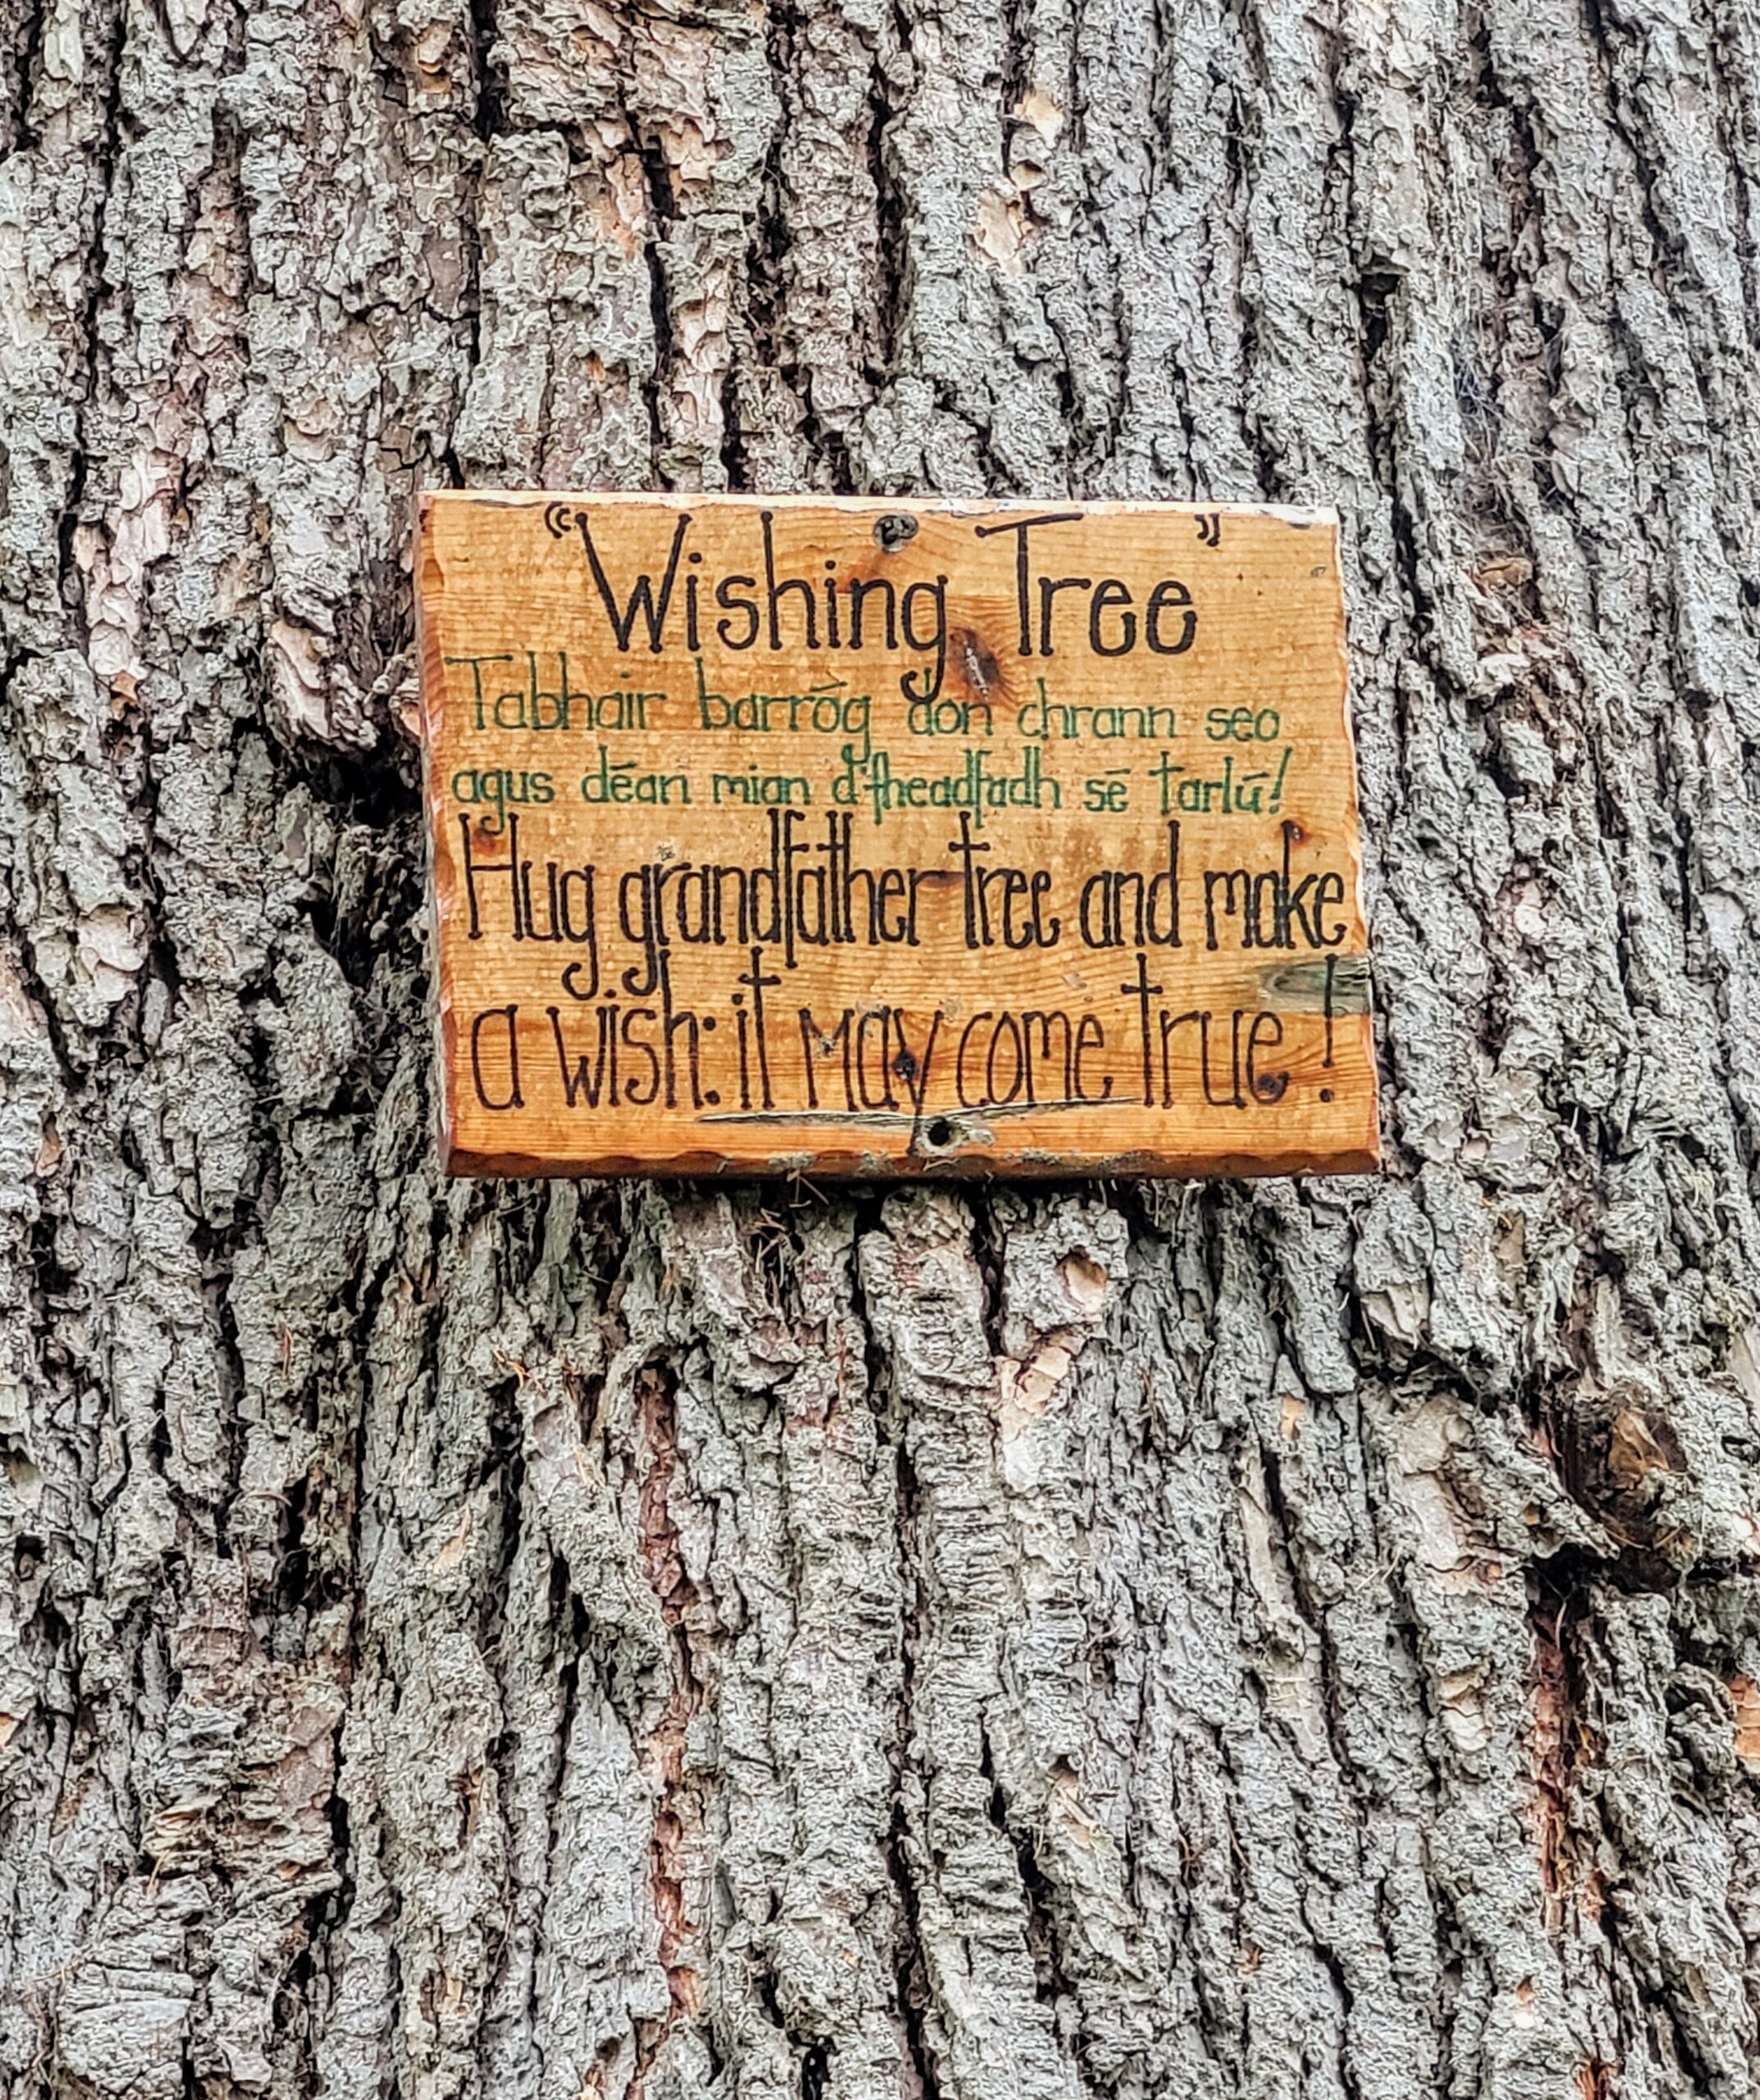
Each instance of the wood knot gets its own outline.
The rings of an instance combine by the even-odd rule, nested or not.
[[[1694,1543],[1683,1522],[1683,1491],[1690,1486],[1689,1470],[1682,1446],[1658,1395],[1628,1381],[1602,1389],[1580,1386],[1557,1412],[1551,1428],[1566,1489],[1622,1544],[1658,1552],[1672,1563],[1690,1556]]]

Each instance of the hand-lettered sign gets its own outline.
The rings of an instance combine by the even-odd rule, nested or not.
[[[1368,1171],[1378,1161],[1376,1098],[1335,518],[1323,512],[1186,505],[459,493],[424,500],[418,562],[427,777],[435,890],[445,1162],[462,1174],[1237,1174]]]

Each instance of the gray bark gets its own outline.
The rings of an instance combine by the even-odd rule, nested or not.
[[[1760,1130],[1760,11],[1748,0],[0,0],[0,2061],[9,2095],[356,2100],[1607,2100],[1760,2091],[1760,1338],[1755,1169]],[[408,656],[414,495],[452,482],[1275,499],[1343,509],[1390,1163],[1380,1181],[953,1194],[443,1185],[436,1179]]]

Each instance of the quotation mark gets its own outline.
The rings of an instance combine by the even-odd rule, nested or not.
[[[1200,514],[1196,520],[1197,535],[1201,543],[1214,549],[1220,545],[1220,515],[1217,513]]]

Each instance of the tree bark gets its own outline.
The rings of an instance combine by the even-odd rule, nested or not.
[[[310,2100],[1581,2100],[1755,2093],[1760,1924],[1760,11],[1737,0],[0,0],[0,2060],[11,2096]],[[979,1192],[443,1185],[436,1176],[416,767],[408,738],[410,514],[418,489],[451,482],[1266,499],[1342,508],[1390,1165],[1378,1181]]]

